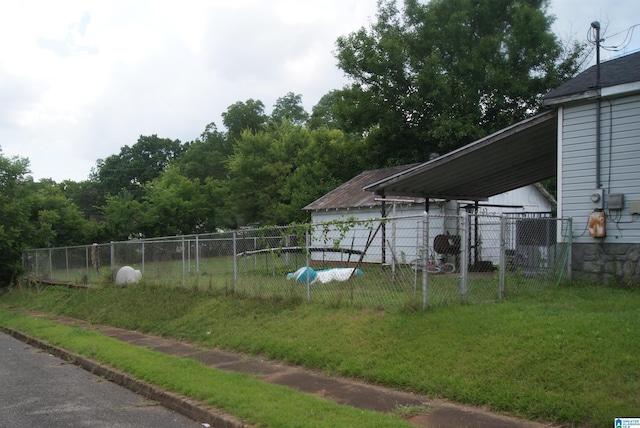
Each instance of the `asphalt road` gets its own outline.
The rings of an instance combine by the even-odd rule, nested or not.
[[[122,387],[114,384],[3,333],[0,333],[0,428],[67,427],[111,427],[115,428],[134,427],[202,427],[202,425],[155,403]]]

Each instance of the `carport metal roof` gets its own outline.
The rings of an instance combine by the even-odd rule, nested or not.
[[[380,195],[389,194],[400,196],[480,201],[492,196],[550,178],[557,174],[557,114],[555,109],[529,118],[433,160],[416,166],[364,187],[364,190],[373,191]]]

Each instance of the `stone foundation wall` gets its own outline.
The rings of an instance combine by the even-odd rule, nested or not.
[[[603,244],[599,243],[587,244],[581,244],[573,243],[572,248],[572,278],[576,280],[595,281],[609,284],[613,283],[624,286],[640,286],[640,244]]]

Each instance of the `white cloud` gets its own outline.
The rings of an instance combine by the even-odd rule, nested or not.
[[[377,0],[213,0],[209,1],[183,0],[179,2],[140,0],[134,2],[90,0],[31,1],[25,2],[0,2],[0,146],[5,155],[18,155],[29,158],[35,178],[85,180],[97,160],[119,152],[122,145],[134,145],[140,135],[157,134],[164,138],[192,140],[212,121],[222,128],[221,115],[231,104],[251,98],[261,100],[269,113],[277,98],[291,92],[301,95],[308,111],[328,91],[342,87],[346,81],[333,55],[337,38],[368,24],[375,16]],[[600,20],[607,34],[614,34],[638,23],[640,3],[635,0],[553,0],[550,11],[558,17],[554,28],[561,39],[584,39],[591,20]],[[633,40],[635,50],[640,46],[639,28]]]

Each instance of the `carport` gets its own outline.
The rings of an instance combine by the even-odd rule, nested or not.
[[[556,109],[536,115],[435,159],[408,169],[380,181],[368,185],[364,189],[380,195],[390,194],[397,196],[483,201],[492,196],[556,176],[557,170],[557,130]]]
[[[475,201],[475,213],[478,213],[479,201],[486,201],[489,197],[553,177],[557,175],[557,144],[558,132],[557,113],[555,109],[538,114],[447,154],[405,170],[383,180],[368,185],[363,189],[374,192],[382,197],[388,195],[426,198],[426,211],[429,206],[429,198]],[[477,215],[472,247],[477,248],[478,241],[477,230]],[[474,253],[474,265],[478,260],[477,253]]]

